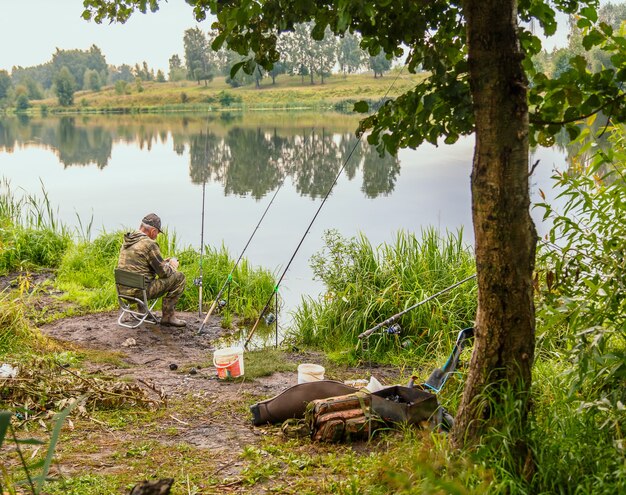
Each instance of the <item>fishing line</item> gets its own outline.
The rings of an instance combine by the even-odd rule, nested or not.
[[[278,193],[282,187],[286,179],[283,179],[278,186],[266,208],[240,254],[235,264],[231,270],[211,306],[198,330],[198,334],[201,334],[206,323],[220,301],[220,298],[226,287],[230,287],[230,283],[232,280],[232,276],[238,265],[242,259],[245,252],[261,224]]]
[[[261,319],[269,307],[274,296],[277,292],[280,285],[290,266],[314,223],[349,161],[362,139],[364,133],[361,133],[339,170],[304,233],[290,259],[275,286],[273,291],[251,330],[244,344],[244,348],[246,348],[258,326]],[[402,73],[405,66],[402,67],[382,98],[381,102],[385,100]]]

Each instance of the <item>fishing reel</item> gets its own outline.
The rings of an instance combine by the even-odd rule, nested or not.
[[[227,301],[223,299],[220,299],[218,302],[218,306],[220,309],[225,307],[227,305]]]
[[[267,313],[269,314],[265,315],[264,320],[266,324],[266,325],[270,325],[276,321],[276,316],[272,313]]]
[[[196,286],[200,287],[204,284],[203,283],[202,277],[196,277],[198,278],[194,278],[193,283]]]
[[[402,329],[400,325],[396,323],[384,329],[383,332],[389,335],[398,335],[400,334]]]

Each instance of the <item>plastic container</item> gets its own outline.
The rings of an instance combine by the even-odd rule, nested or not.
[[[240,347],[230,347],[222,349],[216,349],[213,356],[213,363],[217,370],[217,375],[219,379],[233,378],[245,375],[244,374],[244,350]]]
[[[325,367],[318,365],[305,363],[298,366],[298,384],[324,380]]]

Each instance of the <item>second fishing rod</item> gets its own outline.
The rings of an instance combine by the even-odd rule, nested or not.
[[[220,303],[220,299],[225,289],[229,286],[232,281],[232,277],[235,271],[243,257],[243,256],[264,219],[269,209],[273,203],[277,195],[284,183],[284,178],[279,184],[270,201],[266,207],[256,226],[247,241],[237,260],[217,294],[214,300],[198,330],[198,334],[202,334],[205,326],[213,312]]]

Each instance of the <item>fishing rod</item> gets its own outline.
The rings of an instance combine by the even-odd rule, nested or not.
[[[206,181],[204,179],[202,189],[202,203],[201,226],[201,233],[199,271],[199,276],[196,282],[198,286],[199,290],[199,305],[198,316],[202,317],[203,288],[203,263],[204,241],[205,210],[205,197]]]
[[[203,264],[204,242],[205,209],[206,176],[203,173],[202,196],[201,230],[199,268],[199,276],[194,281],[194,285],[198,286],[199,299],[198,300],[198,316],[202,318],[203,288]],[[205,144],[204,165],[208,167],[208,131],[209,121],[207,116],[205,135]]]
[[[428,302],[470,280],[476,277],[476,273],[440,291],[394,315],[373,327],[358,335],[358,339],[362,339],[369,336],[382,327],[392,323],[405,314],[414,309]]]
[[[273,290],[264,307],[252,328],[244,344],[244,348],[246,348],[256,330],[261,319],[269,307],[284,277],[306,237],[309,233],[312,226],[331,193],[338,180],[354,152],[361,141],[363,134],[361,133],[358,138],[334,179],[324,197],[303,235]],[[401,74],[404,67],[403,66],[381,100],[385,100],[391,90]]]
[[[284,183],[284,178],[277,188],[272,197],[255,228],[240,254],[235,264],[228,275],[211,306],[199,328],[198,334],[201,334],[203,329],[209,318],[219,303],[221,297],[225,289],[229,285],[232,280],[232,276],[259,227],[266,215],[273,202]]]

